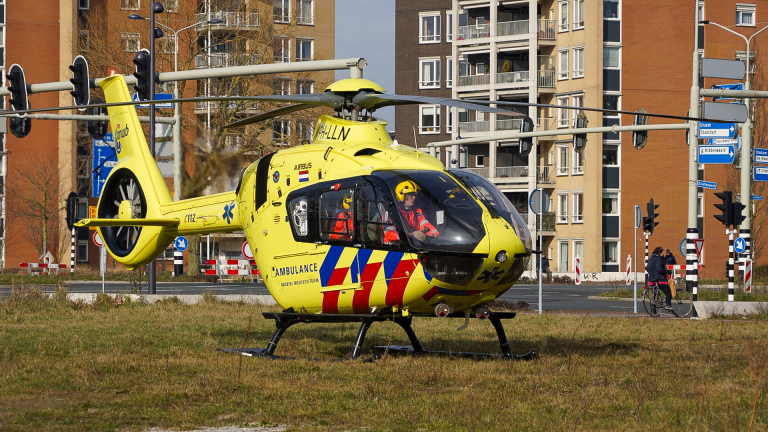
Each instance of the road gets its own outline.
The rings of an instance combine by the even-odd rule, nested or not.
[[[633,312],[633,302],[624,300],[613,300],[591,299],[589,297],[602,292],[610,291],[626,286],[584,285],[560,285],[548,284],[542,286],[542,294],[544,310],[563,311],[588,311]],[[263,283],[240,282],[232,283],[186,282],[157,282],[156,287],[156,293],[160,295],[194,295],[209,292],[218,295],[232,294],[247,295],[270,295]],[[499,300],[515,302],[522,300],[528,303],[531,310],[539,310],[539,302],[538,285],[528,284],[518,284],[509,289]],[[102,281],[77,281],[68,285],[71,293],[93,293],[102,291]],[[104,284],[104,291],[108,293],[132,293],[131,283],[109,281]],[[0,286],[0,297],[8,296],[10,286]],[[140,288],[143,294],[147,294],[147,287],[145,283]],[[42,286],[46,290],[53,290],[53,286]],[[638,304],[638,311],[642,313],[642,304]]]

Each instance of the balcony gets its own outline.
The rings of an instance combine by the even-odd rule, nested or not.
[[[545,19],[538,19],[538,39],[548,41],[555,41],[556,37],[556,33],[555,28],[556,24],[555,20]]]
[[[505,119],[496,121],[496,130],[509,131],[513,130],[517,131],[521,129],[522,123],[522,118],[516,118],[512,119]]]
[[[530,71],[519,71],[517,72],[504,72],[496,74],[496,82],[500,84],[512,84],[512,86],[530,87]]]
[[[237,55],[225,52],[223,53],[211,53],[210,56],[203,54],[195,56],[195,68],[209,68],[209,58],[210,60],[210,68],[221,67],[236,66],[256,64],[259,60],[259,56],[255,54],[249,55]]]
[[[487,132],[490,131],[490,121],[473,121],[469,122],[459,122],[459,132],[462,133]]]
[[[497,36],[514,36],[528,34],[529,32],[529,20],[519,20],[517,21],[501,22],[497,23]]]
[[[463,86],[467,86],[490,85],[490,74],[483,74],[481,75],[477,75],[459,76],[457,82],[457,86],[461,87]]]
[[[556,80],[555,77],[555,70],[538,70],[538,88],[545,88],[554,89]]]
[[[543,167],[539,166],[537,173],[537,185],[554,185],[555,183],[554,169],[550,166],[545,166]]]
[[[205,101],[201,102],[195,102],[195,114],[202,114],[206,113],[209,109],[213,111],[220,109],[225,102],[211,101]],[[237,108],[237,101],[231,101],[227,104],[226,109],[233,110]],[[226,97],[224,96],[218,96],[221,97]]]
[[[490,37],[490,26],[487,24],[478,24],[472,25],[459,27],[459,32],[457,40],[468,40],[473,39],[486,38]]]
[[[220,11],[212,11],[209,18],[207,13],[200,13],[196,14],[196,18],[197,22],[204,22],[210,19],[220,19],[225,22],[211,25],[214,28],[243,28],[247,29],[251,28],[255,28],[259,26],[259,16],[258,12],[242,12]]]

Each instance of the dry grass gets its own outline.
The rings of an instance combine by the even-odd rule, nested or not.
[[[30,290],[18,289],[0,305],[0,430],[144,430],[156,427],[184,430],[206,426],[279,424],[297,430],[551,430],[768,430],[768,323],[611,318],[525,314],[504,323],[514,352],[521,353],[536,347],[541,357],[531,362],[491,361],[433,357],[387,356],[373,363],[296,360],[274,361],[224,354],[215,350],[221,347],[266,347],[275,325],[260,316],[267,307],[210,301],[191,306],[169,301],[153,305],[103,300],[93,305],[71,304],[60,296],[50,301]],[[288,330],[278,346],[277,354],[301,357],[344,358],[357,332],[357,325],[299,324]],[[499,352],[491,324],[473,321],[467,331],[455,332],[461,320],[415,319],[414,326],[427,349]],[[407,339],[397,325],[377,322],[369,331],[364,353],[373,345],[404,344]]]

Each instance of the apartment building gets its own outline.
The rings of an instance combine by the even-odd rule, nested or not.
[[[335,9],[333,0],[203,0],[192,2],[161,0],[166,10],[155,17],[165,35],[156,40],[157,71],[166,71],[278,62],[296,62],[334,58]],[[61,0],[54,8],[47,1],[7,2],[0,0],[0,56],[3,68],[16,62],[25,68],[27,83],[67,81],[72,76],[68,67],[76,55],[83,54],[89,61],[91,77],[105,76],[111,73],[131,74],[134,69],[132,60],[138,50],[149,47],[149,12],[154,0]],[[2,166],[0,186],[3,213],[0,218],[0,231],[4,267],[17,268],[19,262],[39,262],[39,238],[30,238],[39,225],[38,221],[6,207],[6,190],[23,191],[28,180],[16,173],[31,172],[43,162],[51,161],[50,177],[58,186],[58,196],[51,204],[58,233],[56,246],[48,247],[63,263],[68,263],[70,234],[64,221],[63,205],[67,195],[74,190],[82,198],[81,217],[98,201],[92,194],[92,141],[82,122],[33,120],[31,131],[25,138],[17,138],[6,132],[4,122],[0,134]],[[182,105],[182,141],[185,155],[184,168],[190,177],[199,166],[198,151],[220,147],[219,153],[239,154],[237,160],[244,164],[280,147],[300,144],[314,129],[313,117],[287,116],[265,125],[222,131],[221,126],[236,119],[272,109],[270,104],[199,103]],[[334,80],[333,71],[266,76],[245,80],[228,79],[181,83],[181,96],[310,93],[320,91]],[[171,126],[159,125],[158,130],[158,162],[171,190],[173,159],[170,142]],[[78,265],[98,268],[98,251],[90,241],[91,230],[77,229]],[[30,95],[32,107],[72,105],[72,98],[67,91]],[[210,257],[240,253],[242,236],[228,240],[213,240]],[[240,169],[231,167],[220,180],[202,186],[199,191],[205,193],[232,188]],[[156,91],[173,93],[174,84],[164,84]],[[160,109],[157,116],[172,117],[172,109]]]
[[[516,102],[523,104],[498,106],[531,116],[538,131],[555,131],[573,127],[579,111],[558,106],[601,108],[685,115],[689,108],[695,31],[700,34],[699,56],[730,59],[745,58],[745,41],[713,26],[696,25],[697,17],[720,22],[747,36],[762,28],[756,25],[762,10],[768,11],[768,2],[700,1],[681,2],[621,0],[452,0],[424,2],[396,1],[397,93]],[[396,107],[397,140],[424,148],[428,143],[450,139],[489,137],[488,141],[440,149],[439,156],[447,166],[471,169],[492,180],[528,219],[532,231],[538,231],[538,220],[528,208],[528,197],[535,188],[544,188],[551,197],[551,211],[542,217],[543,246],[555,273],[573,274],[575,257],[580,257],[585,280],[623,279],[627,258],[634,255],[634,206],[641,206],[644,216],[646,204],[652,197],[659,206],[659,224],[649,242],[669,249],[684,263],[678,248],[687,231],[688,150],[684,131],[650,131],[645,149],[634,149],[631,133],[588,134],[585,149],[575,152],[571,135],[560,134],[534,139],[534,149],[527,155],[521,153],[518,140],[494,140],[492,136],[520,129],[520,118],[438,106],[422,105]],[[702,258],[704,277],[722,277],[727,254],[727,241],[722,225],[714,218],[716,197],[700,189],[698,229],[706,244]],[[720,191],[734,183],[732,166],[700,165],[699,177],[721,184]],[[589,127],[632,124],[632,116],[585,111]],[[638,229],[638,259],[642,264],[645,238]],[[679,123],[679,120],[654,120],[650,123]],[[708,79],[703,82],[708,86],[722,81]]]

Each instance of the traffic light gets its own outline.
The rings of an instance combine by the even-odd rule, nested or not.
[[[78,197],[77,193],[71,192],[68,196],[67,200],[66,209],[66,222],[69,230],[73,229],[75,223],[79,221],[77,217]]]
[[[520,138],[519,149],[522,157],[528,157],[528,156],[532,149],[533,141],[533,137],[523,137],[525,138]],[[522,133],[528,132],[532,132],[534,128],[533,122],[531,118],[527,116],[524,116],[520,131]]]
[[[87,120],[86,124],[89,135],[94,139],[98,140],[102,140],[108,131],[109,121],[107,120]],[[89,107],[85,110],[87,115],[107,115],[108,112],[106,107]],[[101,104],[105,102],[101,99],[95,99],[94,104]]]
[[[150,86],[149,82],[151,71],[150,53],[147,49],[143,49],[138,52],[132,62],[136,65],[136,71],[134,74],[137,82],[134,88],[138,94],[139,100],[149,100],[150,90]]]
[[[633,145],[636,149],[640,150],[644,148],[647,142],[647,130],[641,131],[633,131],[632,140],[633,138]],[[648,117],[640,114],[635,114],[633,125],[639,126],[643,126],[648,124]],[[641,108],[636,112],[641,113],[646,113],[647,111]]]
[[[23,69],[17,64],[12,64],[6,77],[10,85],[8,89],[11,95],[9,102],[14,111],[28,110],[30,107],[28,97],[25,77]],[[10,119],[10,127],[13,135],[19,138],[23,138],[29,134],[31,127],[31,119],[26,117],[16,117],[12,116]]]
[[[88,105],[90,101],[90,90],[89,71],[87,61],[82,55],[78,55],[74,60],[72,65],[68,66],[73,73],[73,78],[69,79],[73,86],[73,90],[69,93],[73,96],[75,105],[80,106]],[[81,108],[83,111],[85,108]]]
[[[733,223],[734,227],[736,226],[740,226],[747,216],[743,214],[743,211],[747,206],[739,202],[732,202]]]
[[[585,133],[575,133],[573,137],[573,147],[576,152],[581,152],[586,144],[587,138]],[[587,117],[585,113],[582,112],[578,114],[575,123],[575,128],[586,128],[588,122]]]
[[[644,220],[644,230],[648,231],[652,236],[655,226],[659,225],[659,222],[655,222],[655,218],[660,215],[654,211],[660,206],[655,204],[652,198],[647,204],[647,212],[648,216]]]
[[[716,214],[715,217],[717,219],[727,227],[734,224],[733,208],[732,197],[732,191],[725,191],[713,194],[723,202],[721,203],[713,205],[723,213],[719,215]]]

